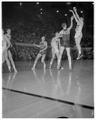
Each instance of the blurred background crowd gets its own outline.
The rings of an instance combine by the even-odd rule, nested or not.
[[[11,42],[13,46],[11,49],[12,54],[15,61],[29,61],[34,60],[39,50],[39,49],[35,47],[25,46],[24,45],[20,46],[16,45],[16,43],[32,44],[34,43],[39,44],[43,35],[46,37],[46,41],[48,42],[48,48],[46,58],[46,60],[49,60],[51,57],[51,48],[50,44],[55,32],[57,31],[59,32],[62,28],[61,29],[61,24],[62,22],[66,22],[68,25],[69,27],[70,23],[70,17],[72,14],[68,11],[74,6],[76,6],[80,15],[81,15],[85,18],[84,19],[83,38],[81,43],[83,55],[84,55],[83,59],[93,59],[93,48],[94,43],[93,22],[94,22],[93,15],[94,15],[93,8],[93,3],[89,2],[89,3],[64,3],[46,3],[42,3],[42,2],[37,4],[36,2],[31,3],[21,2],[23,3],[17,2],[13,2],[15,3],[9,2],[2,2],[2,17],[3,29],[6,31],[7,28],[11,28],[12,32],[11,34],[12,36]],[[75,59],[77,54],[77,52],[74,39],[75,29],[76,24],[74,21],[74,25],[71,31],[70,39],[71,41],[71,51],[72,59]],[[64,51],[63,58],[63,59],[67,58],[65,53]]]

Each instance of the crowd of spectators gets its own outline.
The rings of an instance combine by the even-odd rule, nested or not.
[[[47,24],[44,24],[46,25],[39,23],[35,22],[33,23],[29,22],[31,23],[26,23],[20,22],[22,23],[18,22],[13,24],[12,23],[11,21],[6,27],[5,25],[5,30],[8,27],[10,27],[12,31],[12,37],[11,41],[13,46],[11,49],[12,55],[13,55],[13,59],[16,61],[23,61],[34,60],[39,50],[39,49],[35,47],[25,46],[19,46],[15,44],[16,42],[19,43],[32,44],[34,43],[39,44],[40,41],[42,36],[45,35],[46,39],[46,40],[48,43],[48,48],[47,52],[46,59],[47,60],[51,58],[51,49],[50,44],[51,40],[54,35],[54,34],[57,30],[61,30],[59,29],[57,29],[53,26],[49,24],[51,23]],[[81,43],[82,49],[82,53],[83,51],[84,57],[82,58],[87,59],[93,59],[93,36],[92,34],[88,29],[84,28],[85,29],[83,33],[83,38]],[[74,40],[74,30],[72,30],[73,32],[71,35],[71,48],[72,46],[71,54],[73,59],[76,58],[77,52]],[[64,51],[63,58],[67,58],[65,54],[65,52]],[[90,31],[92,29],[91,27]],[[87,32],[88,30],[89,32],[89,33]]]

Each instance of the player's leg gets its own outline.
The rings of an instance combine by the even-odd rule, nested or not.
[[[2,65],[5,61],[5,51],[3,51],[2,54]]]
[[[51,68],[55,57],[55,50],[56,49],[52,48],[52,58],[51,59],[49,68]]]
[[[60,49],[57,48],[55,55],[56,55],[57,59],[57,69],[58,67],[58,61],[60,57]]]
[[[38,61],[41,56],[41,54],[39,52],[38,54],[33,65],[32,70],[34,70],[36,65]]]
[[[44,66],[44,71],[46,69],[46,65],[45,60],[46,54],[43,54],[41,59],[41,63],[42,62]]]
[[[78,36],[80,37],[75,38],[76,46],[78,51],[78,55],[77,60],[81,58],[82,54],[81,56],[81,47],[80,43],[81,43],[82,36]]]
[[[7,67],[8,65],[8,69],[11,73],[11,66],[10,62],[8,58],[8,53],[6,49],[3,53],[3,64],[6,60]]]
[[[5,61],[6,56],[7,58],[7,48],[5,43],[2,47],[2,65]]]
[[[70,71],[72,68],[72,63],[70,51],[70,50],[69,46],[68,48],[66,48],[68,60],[69,66]]]
[[[60,69],[61,65],[61,61],[64,49],[66,49],[62,46],[61,45],[60,50],[58,56],[57,69]]]
[[[17,72],[17,70],[15,66],[15,64],[13,60],[12,55],[9,49],[8,51],[8,57],[12,65],[15,72]]]

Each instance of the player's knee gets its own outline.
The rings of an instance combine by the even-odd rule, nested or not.
[[[44,61],[45,57],[41,59],[41,62],[44,63]]]
[[[39,59],[41,56],[41,54],[38,54],[36,58],[37,59]]]

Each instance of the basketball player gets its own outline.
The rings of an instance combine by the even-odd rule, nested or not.
[[[15,72],[17,72],[17,70],[15,66],[14,61],[13,61],[12,54],[11,54],[10,48],[12,47],[12,45],[10,41],[11,40],[11,29],[7,29],[7,33],[4,35],[5,36],[6,44],[7,45],[6,51],[4,56],[5,56],[5,59],[6,59],[11,62],[8,62],[8,66],[10,70],[9,71],[11,71],[11,64],[12,64],[12,66]],[[11,64],[10,63],[11,63]]]
[[[62,28],[63,28],[59,33],[61,37],[62,35],[62,39],[60,41],[61,43],[59,44],[61,44],[59,57],[58,64],[58,69],[60,69],[61,65],[60,66],[61,62],[61,61],[64,49],[66,49],[67,53],[68,60],[69,64],[69,68],[71,71],[72,67],[71,59],[70,50],[70,31],[73,25],[73,18],[74,18],[72,15],[71,20],[71,24],[67,29],[67,24],[65,23],[62,24]]]
[[[77,60],[81,58],[82,57],[81,50],[81,44],[80,46],[81,41],[83,34],[82,36],[82,31],[84,23],[84,18],[83,17],[79,17],[78,12],[77,14],[77,10],[74,6],[72,11],[71,9],[70,12],[72,12],[75,19],[77,23],[77,25],[75,31],[75,41],[78,52],[78,55]]]
[[[57,31],[55,34],[55,37],[53,37],[51,42],[51,46],[52,50],[51,48],[52,52],[52,57],[50,63],[50,67],[49,67],[50,69],[52,65],[56,55],[58,61],[59,54],[60,42],[60,40],[59,35]]]
[[[4,31],[3,30],[2,39],[2,63],[4,63],[6,61],[8,68],[8,69],[11,73],[11,67],[10,62],[8,58],[7,50],[8,50],[7,42],[7,38],[5,34],[4,35]]]
[[[39,59],[41,58],[41,61],[43,63],[44,66],[44,71],[46,67],[46,65],[44,60],[45,60],[45,57],[46,57],[46,50],[47,50],[47,42],[45,41],[45,36],[43,36],[41,39],[42,41],[40,42],[40,44],[38,45],[36,44],[33,45],[41,49],[40,50],[36,58],[33,67],[32,67],[32,70],[34,70],[36,65]],[[41,57],[42,57],[42,58]]]

